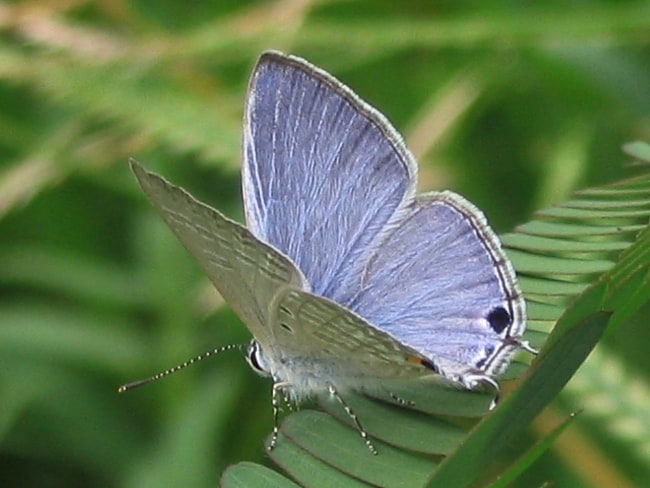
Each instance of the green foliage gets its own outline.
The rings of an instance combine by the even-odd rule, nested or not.
[[[650,199],[647,144],[626,145],[634,164],[619,149],[624,142],[647,138],[650,109],[649,8],[647,1],[589,2],[570,8],[556,1],[539,6],[498,2],[121,2],[38,2],[0,3],[0,475],[2,486],[215,486],[225,471],[229,486],[294,486],[258,462],[286,470],[300,483],[318,486],[364,486],[362,479],[389,486],[424,484],[430,475],[458,483],[491,484],[501,473],[516,486],[625,486],[650,478],[648,404],[650,397],[648,266]],[[248,74],[258,54],[269,47],[295,53],[332,72],[386,114],[403,133],[420,162],[420,189],[452,188],[479,205],[500,233],[521,277],[531,316],[529,340],[545,350],[519,383],[504,381],[504,402],[482,422],[475,418],[489,406],[489,395],[439,389],[413,390],[416,411],[353,396],[349,401],[376,442],[382,454],[373,459],[335,403],[287,416],[272,461],[263,453],[263,440],[271,430],[270,383],[253,375],[238,354],[225,354],[137,392],[117,396],[117,385],[158,371],[212,347],[247,340],[247,331],[213,293],[199,270],[149,207],[127,168],[130,155],[230,215],[239,215],[238,178],[241,116]],[[604,321],[598,311],[613,311],[604,339],[559,395],[526,430],[529,421],[559,390],[598,336]],[[585,411],[562,430],[558,427],[578,408]],[[547,343],[545,337],[559,318],[562,323]],[[517,363],[509,378],[526,368]]]

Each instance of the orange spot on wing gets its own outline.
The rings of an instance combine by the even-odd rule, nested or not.
[[[435,365],[429,360],[414,356],[407,356],[406,358],[407,362],[423,366],[428,369],[438,372],[438,371]]]

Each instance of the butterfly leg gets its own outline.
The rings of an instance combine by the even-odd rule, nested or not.
[[[391,399],[401,406],[407,406],[411,407],[415,405],[414,401],[407,400],[400,397],[396,394],[392,392],[389,391],[388,393]]]
[[[490,411],[496,407],[500,400],[500,388],[498,383],[494,379],[487,377],[481,380],[485,384],[492,386],[494,389],[494,396],[489,408]]]
[[[328,385],[328,390],[330,395],[335,398],[341,405],[344,409],[347,415],[351,418],[364,442],[373,455],[377,455],[378,451],[377,450],[370,440],[368,434],[363,428],[358,419],[356,415],[339,394],[333,385]]]
[[[474,390],[480,385],[493,387],[494,392],[494,396],[490,404],[489,409],[490,411],[494,409],[500,400],[500,388],[498,383],[491,377],[479,372],[474,373],[467,373],[453,379],[464,386],[467,390]]]
[[[296,408],[296,404],[293,403],[286,390],[287,389],[283,389],[282,392],[282,396],[284,405],[286,406],[289,412],[293,412],[299,410]]]
[[[536,356],[539,352],[538,350],[534,348],[530,345],[529,341],[519,341],[519,347],[524,350]]]
[[[279,434],[279,422],[280,400],[280,393],[286,401],[286,396],[285,389],[288,383],[282,382],[274,381],[272,392],[272,402],[273,418],[274,424],[270,442],[269,443],[268,448],[269,452],[275,448]]]

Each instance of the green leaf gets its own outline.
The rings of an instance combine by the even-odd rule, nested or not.
[[[298,488],[298,485],[288,480],[276,472],[268,468],[248,462],[243,462],[231,466],[225,471],[221,479],[221,486],[224,488],[247,488],[251,486],[262,486],[270,488]]]
[[[577,414],[572,414],[563,422],[556,427],[545,437],[537,443],[530,449],[511,464],[510,468],[504,470],[498,478],[494,482],[489,485],[489,488],[506,488],[509,486],[551,447],[553,443],[574,421],[577,417]]]
[[[347,488],[363,488],[371,486],[365,483],[318,459],[280,433],[277,446],[269,454],[270,458],[279,466],[287,472],[304,487],[313,488],[337,488],[343,486]]]
[[[356,431],[346,427],[332,417],[323,413],[305,409],[288,417],[282,424],[282,432],[291,441],[318,459],[353,477],[377,486],[391,488],[421,486],[435,469],[435,463],[431,460],[417,456],[375,440],[373,442],[380,454],[376,456],[371,453]],[[285,463],[285,468],[291,473],[291,466]],[[269,454],[273,459],[275,449]]]
[[[411,451],[436,455],[447,455],[456,449],[466,434],[465,430],[454,424],[444,420],[435,418],[414,410],[407,410],[398,406],[385,403],[379,403],[359,395],[346,395],[346,402],[358,418],[363,419],[363,426],[373,439],[378,439],[400,448]],[[350,417],[336,400],[328,399],[323,399],[320,404],[327,412],[333,415],[342,422],[352,426]],[[421,404],[419,400],[415,405]]]

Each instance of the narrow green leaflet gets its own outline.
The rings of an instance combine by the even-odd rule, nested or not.
[[[318,459],[280,434],[277,446],[269,455],[272,460],[285,471],[290,473],[292,478],[299,482],[301,486],[308,488],[337,488],[342,486],[348,488],[367,488],[371,485],[354,478]],[[265,486],[264,484],[250,486]]]
[[[225,471],[221,479],[221,486],[224,488],[247,488],[251,486],[262,486],[270,488],[298,488],[298,485],[284,477],[278,473],[268,468],[249,462],[243,462],[231,466]]]
[[[288,417],[282,425],[282,433],[300,447],[325,463],[353,477],[379,487],[392,488],[422,486],[434,470],[436,463],[430,458],[418,456],[376,440],[372,440],[381,455],[373,456],[355,429],[348,428],[329,415],[311,410],[304,410]],[[305,424],[310,427],[305,430]]]
[[[358,395],[352,395],[346,398],[346,402],[359,418],[363,419],[364,429],[370,434],[373,439],[378,439],[401,448],[416,452],[437,455],[449,454],[456,449],[466,434],[464,429],[445,420],[439,419],[414,410],[407,410],[398,406],[385,403],[379,403]],[[320,406],[343,423],[350,424],[351,420],[338,401],[327,399],[323,399]]]
[[[489,486],[489,488],[507,488],[516,479],[551,447],[553,443],[573,422],[577,418],[577,414],[573,414],[556,427],[546,436],[520,457],[492,483]]]

